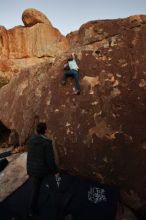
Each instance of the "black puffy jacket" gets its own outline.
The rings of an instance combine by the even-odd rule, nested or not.
[[[27,161],[27,172],[29,176],[43,177],[49,174],[54,174],[58,172],[57,169],[57,167],[55,163],[54,154],[53,150],[52,141],[48,139],[42,135],[38,134],[34,135],[29,139],[29,140],[27,144],[28,148]]]

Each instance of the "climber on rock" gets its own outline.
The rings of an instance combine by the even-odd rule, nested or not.
[[[78,72],[79,68],[76,62],[75,58],[75,54],[73,53],[72,52],[72,56],[68,58],[67,62],[64,66],[65,71],[64,74],[62,82],[63,85],[65,85],[68,77],[71,76],[74,80],[74,82],[77,96],[78,95],[80,95],[80,89],[79,78],[79,74]]]

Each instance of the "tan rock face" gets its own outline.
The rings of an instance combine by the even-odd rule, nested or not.
[[[7,31],[2,25],[0,28],[0,71],[7,73],[8,79],[21,69],[17,65],[19,59],[23,59],[22,68],[27,66],[26,63],[28,63],[27,59],[42,58],[54,58],[65,52],[69,50],[69,43],[67,39],[55,28],[52,25],[45,15],[38,11],[34,9],[28,9],[23,13],[22,18],[25,26],[18,26]],[[31,65],[34,65],[33,61]],[[42,62],[42,60],[39,61]]]
[[[25,142],[34,131],[35,126],[38,121],[46,121],[49,127],[58,150],[62,168],[72,173],[94,178],[101,182],[118,186],[121,191],[121,196],[123,201],[138,212],[146,215],[146,156],[145,152],[146,148],[146,107],[146,64],[145,60],[146,54],[145,40],[146,32],[146,16],[137,16],[124,19],[90,22],[82,26],[78,32],[67,37],[69,42],[73,36],[71,47],[76,53],[80,71],[81,95],[76,97],[73,93],[73,87],[72,80],[68,80],[67,85],[63,87],[60,83],[63,73],[63,66],[66,61],[64,54],[56,56],[56,60],[50,64],[45,62],[32,67],[27,68],[13,78],[8,85],[3,87],[0,91],[0,109],[0,119],[7,128],[14,129],[18,132],[21,143]],[[41,25],[41,28],[48,28],[47,24],[38,24],[34,26],[29,27],[27,31]],[[34,53],[41,54],[37,48]],[[19,29],[23,32],[24,27]]]
[[[0,26],[0,58],[3,59],[1,58],[5,59],[8,59],[8,37],[6,28],[2,26]]]
[[[9,45],[9,58],[12,59],[28,58],[35,57],[41,58],[42,57],[55,57],[60,54],[67,50],[68,48],[67,40],[62,36],[58,30],[46,24],[41,24],[40,23],[28,28],[24,27],[20,27],[12,29],[8,31]]]

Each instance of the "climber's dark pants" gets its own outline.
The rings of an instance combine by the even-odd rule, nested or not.
[[[29,209],[29,213],[35,214],[37,211],[38,200],[39,196],[40,189],[43,179],[43,178],[34,177],[30,177],[32,182],[32,192],[30,200]]]
[[[71,76],[74,80],[74,83],[76,91],[80,92],[80,88],[79,81],[78,71],[77,71],[73,69],[71,70],[70,70],[64,73],[63,81],[66,82],[67,78],[67,77]]]

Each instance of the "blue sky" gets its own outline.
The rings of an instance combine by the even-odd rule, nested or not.
[[[82,24],[92,20],[104,19],[121,18],[127,17],[131,15],[142,14],[146,14],[146,0],[57,0],[0,0],[0,25],[4,26],[8,29],[18,25],[22,25],[21,17],[24,10],[28,8],[34,8],[44,13],[56,28],[60,30],[62,34],[66,35],[69,32],[77,30]]]

